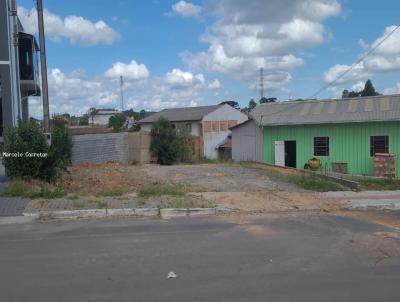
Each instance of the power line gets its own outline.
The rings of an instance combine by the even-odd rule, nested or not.
[[[372,53],[382,44],[400,27],[400,25],[398,25],[390,32],[376,45],[372,48],[366,53],[355,63],[354,63],[334,80],[327,84],[321,88],[309,98],[310,100],[326,89],[331,86],[348,73],[357,65],[360,63],[367,57]]]

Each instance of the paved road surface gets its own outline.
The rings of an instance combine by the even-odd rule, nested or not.
[[[375,301],[400,301],[400,245],[398,240],[384,238],[375,232],[394,232],[395,230],[351,218],[331,215],[298,215],[283,217],[279,216],[179,219],[167,221],[155,220],[115,220],[44,223],[0,226],[0,301],[52,301],[97,301],[161,301],[165,302],[180,301],[319,301]],[[169,271],[173,271],[179,276],[174,279],[166,278]]]

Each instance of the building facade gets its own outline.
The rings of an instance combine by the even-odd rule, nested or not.
[[[263,162],[263,129],[258,125],[257,121],[253,119],[250,119],[229,129],[232,131],[232,159],[236,161],[248,161]]]
[[[166,109],[143,119],[138,121],[141,126],[141,130],[149,132],[151,131],[153,123],[161,117],[168,119],[172,123],[173,127],[180,125],[184,125],[189,129],[195,140],[195,152],[199,157],[203,156],[210,159],[217,159],[219,155],[218,146],[227,139],[231,132],[229,128],[246,120],[249,117],[236,109],[226,104],[224,105],[219,105],[179,108]]]
[[[113,109],[97,109],[96,112],[91,118],[90,122],[94,125],[104,126],[108,126],[110,117],[120,114],[121,114],[121,112],[117,110]]]
[[[17,11],[17,7],[14,7],[16,1],[6,0],[0,0],[0,101],[0,136],[3,137],[3,128],[17,126],[18,120],[29,121],[29,107],[28,100],[30,96],[39,96],[40,94],[37,58],[37,52],[39,48],[33,36],[25,32],[18,18]]]
[[[400,179],[400,95],[391,95],[389,96],[382,96],[324,100],[296,101],[289,101],[278,103],[267,103],[258,105],[251,113],[256,125],[259,125],[262,136],[258,135],[255,127],[248,122],[232,129],[232,152],[234,160],[254,160],[281,166],[286,166],[301,169],[307,168],[308,160],[314,158],[319,158],[322,172],[337,172],[372,176],[377,174],[375,165],[377,154],[391,154],[394,158],[395,177]],[[262,147],[262,157],[252,156],[258,152],[260,143]]]

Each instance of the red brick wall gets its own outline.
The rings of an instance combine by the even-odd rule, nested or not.
[[[378,177],[393,178],[397,177],[396,176],[396,168],[395,155],[393,154],[381,153],[376,153],[374,159],[374,175]]]

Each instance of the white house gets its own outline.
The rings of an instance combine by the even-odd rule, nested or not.
[[[121,113],[120,111],[113,109],[98,109],[91,119],[90,122],[91,122],[95,125],[102,125],[107,126],[109,122],[109,119],[110,117]]]
[[[213,159],[217,159],[219,154],[218,147],[222,142],[226,141],[231,132],[229,128],[235,125],[243,122],[248,119],[247,115],[232,107],[226,104],[222,105],[203,106],[166,109],[138,121],[141,126],[142,131],[151,131],[152,124],[161,117],[168,119],[174,126],[181,124],[186,125],[193,135],[199,142],[196,147],[201,155],[207,158]]]

